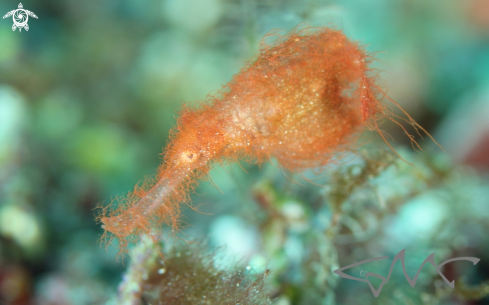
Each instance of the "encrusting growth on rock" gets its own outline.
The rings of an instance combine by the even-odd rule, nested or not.
[[[171,243],[170,247],[161,245],[156,245],[143,234],[142,242],[132,249],[130,255],[132,260],[118,288],[118,295],[110,300],[107,304],[128,305],[158,304],[171,305],[232,305],[241,304],[268,305],[272,304],[272,291],[268,288],[270,281],[270,270],[263,271],[255,269],[249,266],[245,268],[237,263],[227,263],[228,267],[224,269],[216,262],[221,259],[222,247],[209,252],[206,247],[206,243],[193,243],[189,245],[185,243]],[[165,248],[165,261],[160,259],[159,254],[160,248]]]
[[[385,136],[378,126],[379,120],[388,119],[400,125],[416,146],[418,145],[396,119],[404,120],[416,130],[424,130],[401,108],[405,118],[393,114],[386,105],[379,102],[385,95],[376,83],[368,66],[373,59],[356,43],[349,40],[341,31],[328,28],[307,28],[293,30],[284,36],[269,34],[266,38],[276,37],[273,44],[262,44],[259,54],[255,60],[249,62],[219,93],[209,97],[209,101],[198,108],[183,106],[176,127],[171,131],[169,143],[164,151],[164,159],[157,172],[156,178],[139,185],[114,208],[104,208],[98,219],[103,223],[103,228],[119,239],[122,252],[127,244],[143,234],[150,234],[154,228],[165,222],[176,231],[180,228],[180,208],[183,203],[190,205],[189,195],[195,187],[198,180],[205,178],[213,162],[235,161],[243,157],[260,163],[275,158],[283,169],[295,172],[328,164],[335,155],[354,150],[361,131],[367,128],[378,131],[385,141]],[[389,99],[396,106],[400,108],[395,102]]]

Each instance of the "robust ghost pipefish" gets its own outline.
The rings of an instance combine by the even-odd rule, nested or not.
[[[184,106],[177,121],[177,126],[172,129],[169,142],[164,152],[164,159],[157,171],[156,178],[139,185],[113,209],[105,208],[98,218],[103,224],[103,228],[119,239],[122,251],[126,248],[127,244],[143,234],[150,234],[153,228],[165,223],[177,231],[180,225],[180,207],[189,201],[189,195],[195,187],[198,180],[205,178],[213,162],[235,161],[242,157],[262,162],[275,158],[281,167],[294,172],[328,164],[335,154],[352,150],[361,131],[366,128],[377,131],[391,148],[378,124],[381,119],[388,119],[398,124],[409,136],[413,144],[418,145],[396,119],[404,120],[417,131],[421,130],[432,137],[402,109],[382,91],[369,67],[372,59],[362,47],[348,39],[341,31],[328,28],[307,28],[300,30],[296,29],[283,36],[268,34],[277,38],[272,44],[262,43],[258,56],[247,64],[222,90],[208,98],[208,102],[196,108]],[[405,117],[397,116],[384,104],[379,101],[386,98],[395,106],[402,110]]]

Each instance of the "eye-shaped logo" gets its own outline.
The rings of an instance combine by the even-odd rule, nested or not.
[[[23,27],[27,32],[29,29],[29,27],[27,23],[28,19],[29,16],[33,17],[37,19],[39,18],[32,12],[28,10],[24,10],[23,7],[22,3],[19,3],[18,8],[17,10],[13,10],[7,13],[3,18],[4,19],[8,17],[12,16],[14,25],[13,23],[12,30],[15,31],[18,27],[19,33]]]

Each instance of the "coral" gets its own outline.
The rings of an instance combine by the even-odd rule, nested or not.
[[[298,175],[285,178],[276,168],[271,175],[271,166],[265,166],[266,175],[261,173],[254,191],[254,197],[258,204],[246,219],[251,223],[256,223],[262,237],[260,248],[266,253],[265,257],[274,264],[270,267],[278,287],[278,299],[295,304],[354,304],[361,298],[364,304],[446,304],[463,300],[480,300],[484,305],[488,294],[486,270],[483,262],[486,254],[472,252],[477,243],[486,244],[487,213],[483,212],[488,188],[472,170],[449,163],[447,156],[432,153],[416,154],[407,150],[402,152],[417,165],[411,167],[386,149],[377,151],[377,145],[361,147],[361,155],[327,170],[312,184],[300,185],[292,182]],[[368,285],[352,285],[351,281],[342,279],[333,273],[335,269],[370,258],[387,255],[392,259],[403,247],[413,264],[406,268],[411,279],[427,255],[434,252],[436,263],[458,256],[474,256],[482,259],[478,265],[459,263],[444,267],[443,273],[455,281],[455,289],[450,288],[440,277],[434,268],[425,266],[421,271],[420,280],[414,289],[407,284],[399,262],[394,268],[391,282],[387,283],[378,298],[373,297]],[[349,270],[350,275],[359,278],[367,271],[387,276],[389,264],[383,266],[366,264]],[[293,215],[288,211],[293,204]],[[373,281],[375,287],[381,283]]]

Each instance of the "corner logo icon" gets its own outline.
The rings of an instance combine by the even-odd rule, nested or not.
[[[14,31],[18,28],[20,33],[22,28],[24,28],[27,32],[29,29],[29,27],[27,23],[28,19],[28,15],[37,19],[39,18],[32,12],[28,10],[23,9],[23,4],[19,2],[18,9],[10,11],[5,16],[4,14],[3,19],[12,16],[13,20],[12,30]]]

